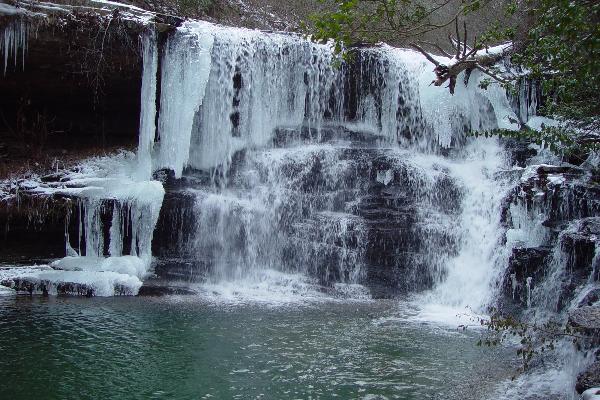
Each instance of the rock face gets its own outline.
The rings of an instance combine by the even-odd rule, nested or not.
[[[168,284],[162,284],[154,282],[147,282],[139,289],[138,296],[158,297],[162,296],[173,295],[195,295],[199,293],[187,287],[181,286],[176,286]]]
[[[502,297],[503,311],[508,312],[513,312],[520,307],[527,307],[528,298],[538,282],[542,281],[548,270],[548,264],[550,257],[551,247],[535,247],[533,248],[514,248],[508,262],[508,266],[505,272],[505,277],[502,288]],[[527,284],[529,278],[529,286]]]
[[[55,295],[66,295],[92,297],[97,295],[97,289],[94,285],[89,283],[73,282],[66,281],[57,283],[51,280],[24,277],[22,278],[15,278],[7,280],[3,280],[0,285],[11,288],[18,292],[30,294],[41,294],[46,296],[51,293]],[[111,295],[118,296],[128,296],[135,294],[130,287],[121,284],[115,283],[111,290]]]
[[[568,322],[570,326],[583,333],[586,335],[600,338],[600,307],[594,306],[584,306],[574,310],[570,313]]]
[[[63,167],[61,160],[82,158],[116,148],[129,148],[137,144],[140,108],[141,66],[139,36],[144,30],[155,29],[162,40],[168,31],[174,29],[182,20],[115,4],[71,2],[58,0],[55,5],[38,2],[20,3],[12,0],[0,10],[0,32],[7,45],[1,55],[7,62],[0,74],[0,107],[4,114],[0,126],[0,160],[8,167],[0,169],[0,176],[28,169],[36,169],[36,165],[48,167],[56,158],[56,168]],[[20,38],[11,42],[8,37]]]
[[[10,201],[0,201],[0,226],[2,230],[0,234],[0,258],[4,261],[10,262],[43,263],[49,259],[65,256],[65,226],[74,227],[66,224],[70,215],[76,214],[75,204],[71,199],[60,197],[33,196],[21,193],[18,198]],[[77,237],[76,233],[71,231]]]
[[[580,302],[578,306],[579,307],[589,306],[593,306],[595,304],[599,301],[600,301],[600,289],[593,289],[585,295],[585,296]]]
[[[580,394],[587,390],[591,388],[600,387],[600,361],[597,361],[588,367],[585,371],[578,375],[576,385],[576,391]]]
[[[505,311],[518,313],[520,309],[527,306],[526,284],[530,276],[529,289],[533,296],[533,305],[539,305],[543,302],[554,311],[560,311],[568,307],[576,294],[577,288],[589,280],[598,280],[598,276],[594,275],[598,265],[597,249],[600,243],[600,187],[589,170],[571,165],[539,165],[527,167],[524,171],[522,179],[507,200],[503,213],[503,220],[509,229],[521,229],[525,226],[536,229],[523,238],[524,244],[518,243],[511,256],[503,278],[502,295],[498,302],[499,308]],[[529,248],[527,241],[535,244]],[[543,293],[550,290],[554,293]],[[551,276],[552,283],[547,280]]]
[[[167,192],[153,241],[153,253],[157,258],[155,274],[164,279],[199,281],[222,274],[250,271],[257,266],[301,272],[314,277],[325,287],[337,282],[364,283],[375,297],[385,297],[430,287],[439,278],[445,258],[456,253],[459,242],[450,225],[461,210],[461,191],[455,182],[441,169],[431,177],[385,150],[371,147],[372,134],[348,131],[342,127],[330,127],[321,131],[321,143],[298,147],[298,141],[310,140],[303,131],[285,130],[275,136],[276,150],[239,152],[224,181],[216,184],[199,171],[187,171],[180,182],[165,176]],[[340,145],[342,139],[351,141]]]

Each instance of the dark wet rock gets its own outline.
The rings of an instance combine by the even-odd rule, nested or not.
[[[592,306],[597,303],[600,299],[600,289],[594,289],[590,291],[585,295],[585,296],[580,302],[577,307]]]
[[[205,280],[212,261],[196,257],[189,256],[187,257],[160,259],[155,262],[154,267],[154,273],[158,278],[169,281],[196,282],[200,282]]]
[[[196,198],[188,192],[175,190],[176,191],[170,191],[167,186],[167,191],[165,195],[157,223],[154,231],[152,243],[152,250],[153,254],[161,259],[167,258],[176,258],[184,256],[186,250],[185,245],[192,239],[195,232],[195,216],[194,209]]]
[[[582,219],[571,224],[570,228],[561,235],[560,243],[561,249],[566,256],[566,267],[573,277],[573,281],[577,283],[582,282],[590,277],[594,271],[593,280],[599,280],[600,257],[596,257],[596,252],[600,245],[600,217]]]
[[[0,201],[0,259],[18,263],[30,261],[41,259],[52,259],[65,256],[65,225],[71,215],[76,214],[76,205],[71,199],[58,196],[33,196],[22,193],[17,197],[4,201]]]
[[[507,150],[510,157],[511,163],[512,165],[516,165],[521,167],[525,166],[528,159],[536,155],[538,151],[531,147],[530,143],[524,140],[510,139],[503,139],[502,143]]]
[[[597,239],[588,235],[577,232],[564,233],[561,237],[561,250],[567,255],[566,266],[578,280],[587,278],[591,274],[593,267],[593,263],[596,251]]]
[[[596,387],[600,387],[600,361],[597,361],[592,364],[584,371],[577,376],[576,387],[576,391],[580,394],[589,389]]]
[[[544,274],[547,261],[551,248],[542,246],[543,247],[523,248],[514,248],[509,261],[509,270],[516,274],[516,278],[519,280],[523,280],[527,277],[532,277],[537,280]]]
[[[0,28],[22,21],[28,27],[27,50],[22,63],[20,53],[16,65],[11,58],[0,75],[0,108],[3,114],[3,127],[0,131],[0,141],[9,151],[11,161],[29,160],[53,156],[60,160],[65,152],[75,156],[121,147],[133,147],[137,142],[140,106],[141,60],[138,43],[140,34],[147,28],[145,24],[130,18],[131,10],[124,12],[116,5],[90,3],[80,7],[63,4],[47,6],[38,2],[27,2],[19,5],[36,13],[25,15],[4,15],[0,11]],[[52,181],[57,176],[47,175],[43,180]]]
[[[498,302],[501,309],[505,312],[517,308],[527,306],[527,281],[530,277],[529,284],[530,290],[533,290],[536,285],[543,280],[547,270],[551,251],[551,247],[534,247],[532,248],[515,248],[510,256],[507,268],[504,275],[502,289],[502,295]]]
[[[528,178],[518,184],[506,200],[503,209],[503,221],[509,221],[508,205],[517,204],[530,210],[534,210],[545,215],[544,225],[553,229],[556,235],[572,220],[600,215],[600,186],[587,174],[585,169],[571,165],[554,166],[550,165],[541,165],[527,168]]]
[[[326,142],[339,140],[354,143],[376,145],[378,141],[384,139],[372,132],[355,130],[351,130],[345,127],[323,127],[318,130],[309,128],[305,126],[300,129],[292,128],[276,128],[272,141],[274,147],[283,147],[303,142],[318,142],[322,143]]]
[[[586,335],[598,338],[600,338],[600,307],[594,306],[585,306],[576,309],[570,312],[568,321],[569,325]]]
[[[234,193],[245,193],[248,189],[246,165],[257,161],[242,151],[235,155],[225,181],[216,184],[201,172],[187,169],[180,180],[164,170],[160,175],[167,191],[153,240],[153,254],[158,257],[153,272],[162,279],[188,281],[202,281],[215,267],[226,268],[237,260],[256,257],[267,265],[277,259],[277,268],[293,271],[304,268],[325,287],[355,279],[352,273],[362,265],[361,283],[369,287],[377,297],[389,297],[405,292],[430,288],[439,277],[445,258],[457,253],[458,239],[449,225],[460,211],[462,196],[460,188],[439,166],[440,173],[436,179],[419,177],[419,171],[391,156],[385,149],[375,147],[359,133],[340,127],[329,126],[317,137],[307,130],[279,129],[278,143],[283,146],[298,141],[343,141],[343,145],[318,149],[305,157],[291,157],[276,165],[251,164],[254,179],[270,179],[272,172],[262,168],[276,168],[282,179],[293,183],[278,201],[273,220],[261,220],[260,225],[267,224],[271,233],[263,232],[265,243],[249,243],[249,235],[256,225],[245,226],[241,221],[245,219],[264,218],[241,206],[227,211],[203,202],[203,198],[221,184]],[[206,223],[202,218],[221,224],[219,233],[226,235],[219,246],[196,235],[198,224]],[[425,201],[434,217],[417,213]],[[278,241],[275,249],[267,243],[271,240]],[[185,186],[200,189],[196,191],[181,190]],[[336,178],[331,177],[331,168],[336,168]],[[434,256],[430,250],[434,247],[439,250]]]
[[[155,297],[173,295],[194,295],[198,294],[198,292],[190,288],[183,286],[177,286],[166,284],[162,284],[153,282],[151,283],[145,283],[140,289],[137,296],[146,296]]]
[[[87,284],[71,282],[53,282],[48,280],[42,279],[24,277],[22,278],[15,278],[3,280],[0,285],[11,288],[18,292],[32,295],[35,294],[47,295],[50,293],[55,293],[58,295],[63,295],[93,297],[96,293],[94,288]],[[114,285],[114,296],[128,296],[133,294],[129,288],[119,284]]]
[[[584,174],[585,170],[576,166],[572,165],[563,165],[559,166],[551,165],[541,165],[537,167],[537,171],[538,175],[559,174],[565,174],[573,176],[580,176]]]

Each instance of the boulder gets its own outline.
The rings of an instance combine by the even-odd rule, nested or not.
[[[600,288],[596,289],[594,289],[589,291],[581,301],[579,302],[578,307],[592,306],[597,303],[600,299]]]
[[[153,282],[147,282],[139,289],[138,296],[158,297],[162,296],[173,295],[195,295],[199,293],[188,287],[182,286],[178,286]]]
[[[576,309],[570,312],[568,322],[569,325],[582,333],[594,337],[600,337],[600,307],[594,306],[585,306]]]
[[[576,391],[581,394],[592,388],[596,388],[600,387],[600,361],[597,361],[592,364],[584,371],[577,376],[576,387]],[[595,397],[587,397],[592,399]]]
[[[600,388],[598,387],[597,387],[585,390],[582,394],[582,400],[600,400]]]
[[[499,307],[505,311],[515,307],[520,308],[527,306],[527,282],[529,278],[529,287],[532,291],[536,285],[543,280],[546,274],[548,263],[551,253],[551,247],[540,246],[542,247],[520,248],[514,248],[512,254],[509,259],[508,267],[505,272],[502,288],[502,292],[503,296],[499,300]]]

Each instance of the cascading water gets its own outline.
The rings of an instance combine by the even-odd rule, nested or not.
[[[190,223],[178,224],[177,238],[186,238],[176,246],[156,247],[156,255],[163,259],[185,259],[178,263],[193,273],[162,265],[159,274],[218,282],[263,276],[264,271],[277,271],[311,277],[327,287],[338,282],[367,284],[375,295],[386,295],[384,288],[409,292],[445,281],[448,293],[468,288],[473,297],[457,301],[439,291],[438,303],[483,307],[494,276],[494,262],[491,252],[499,239],[496,215],[503,192],[497,190],[494,175],[503,163],[500,147],[493,141],[472,145],[449,159],[435,154],[442,148],[463,146],[465,130],[519,127],[503,90],[493,85],[487,91],[477,88],[480,77],[475,72],[468,86],[458,88],[455,97],[429,86],[429,64],[415,52],[384,47],[359,52],[355,63],[335,68],[333,50],[292,36],[221,27],[196,22],[183,25],[169,42],[162,62],[161,96],[157,143],[140,145],[139,159],[154,158],[153,169],[169,168],[187,184],[175,186],[182,197],[191,198]],[[176,94],[171,76],[183,77],[178,85],[200,85],[190,97]],[[154,102],[147,95],[141,115],[153,115]],[[148,63],[155,63],[153,53],[145,53]],[[159,227],[161,243],[169,233]],[[201,71],[190,72],[199,65],[199,57],[203,59]],[[176,130],[164,121],[180,123]],[[476,278],[468,272],[476,263]],[[170,223],[167,216],[158,226]]]
[[[477,141],[466,146],[465,131],[519,127],[504,91],[496,84],[484,90],[477,87],[481,77],[475,70],[468,85],[458,85],[454,96],[431,86],[430,64],[416,52],[383,47],[358,51],[354,62],[337,66],[331,46],[311,43],[296,36],[222,27],[190,20],[168,35],[161,50],[155,33],[145,33],[142,38],[143,70],[139,144],[136,160],[126,159],[123,175],[112,181],[110,167],[104,169],[99,191],[76,193],[82,204],[78,243],[72,236],[66,251],[99,259],[129,256],[142,258],[147,267],[156,255],[156,274],[214,283],[262,279],[268,271],[301,276],[325,287],[362,284],[369,287],[373,296],[407,293],[439,285],[427,302],[459,307],[481,308],[488,299],[488,290],[496,275],[493,251],[500,231],[495,217],[502,193],[494,176],[504,162],[496,141]],[[160,219],[157,215],[164,192],[159,183],[150,180],[154,173],[167,183],[167,194]],[[68,184],[84,186],[98,183],[90,179]],[[158,217],[156,235],[151,235]]]
[[[447,261],[446,276],[425,299],[419,299],[426,303],[424,318],[448,320],[453,323],[460,314],[467,315],[473,312],[485,312],[484,308],[494,299],[495,285],[505,267],[507,253],[498,250],[503,236],[503,230],[500,223],[501,205],[511,186],[507,180],[500,177],[501,170],[505,163],[503,153],[495,140],[481,140],[471,144],[464,149],[465,155],[462,159],[448,162],[448,168],[452,177],[460,182],[463,191],[461,208],[462,212],[453,228],[459,230],[459,252]]]
[[[143,284],[186,286],[215,301],[279,301],[306,299],[358,299],[409,296],[411,316],[402,308],[404,322],[472,323],[472,313],[484,313],[502,288],[504,272],[513,247],[545,247],[553,234],[543,225],[545,205],[502,204],[516,183],[505,150],[497,139],[468,138],[468,130],[516,129],[536,112],[537,88],[523,81],[517,97],[509,98],[499,84],[480,89],[481,74],[474,70],[467,86],[460,78],[453,96],[445,89],[430,86],[432,65],[418,53],[386,46],[357,50],[351,62],[337,65],[331,46],[312,43],[296,36],[222,27],[203,22],[187,21],[169,34],[146,31],[141,38],[143,61],[140,125],[137,155],[128,152],[91,161],[55,181],[36,183],[29,191],[69,198],[73,208],[66,225],[64,258],[9,276],[15,287],[42,292],[108,296],[137,294]],[[554,247],[546,281],[534,273],[509,273],[510,299],[523,302],[527,312],[539,318],[541,309],[570,308],[551,295],[570,283],[566,267],[570,263],[560,245]],[[26,37],[16,31],[4,35],[5,58],[24,50]],[[521,179],[527,179],[531,171],[524,170]],[[510,223],[500,217],[510,213]]]

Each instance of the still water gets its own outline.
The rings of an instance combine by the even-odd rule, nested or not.
[[[510,349],[476,347],[478,333],[413,321],[406,315],[411,313],[394,301],[323,301],[311,303],[274,305],[264,304],[223,304],[193,297],[139,298],[92,298],[0,296],[0,397],[4,399],[320,399],[483,399],[497,381],[506,379],[514,371],[499,360],[510,359]]]

